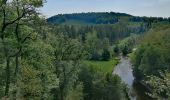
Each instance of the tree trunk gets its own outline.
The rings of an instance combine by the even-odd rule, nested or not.
[[[60,100],[64,100],[64,93],[62,85],[60,88]]]
[[[8,96],[9,92],[10,80],[10,58],[7,58],[6,61],[6,79],[5,92],[5,96]]]
[[[16,65],[15,68],[14,76],[16,77],[18,72],[19,64],[19,57],[20,56],[16,55],[15,60]]]

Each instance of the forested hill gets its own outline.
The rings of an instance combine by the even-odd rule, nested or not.
[[[124,22],[148,22],[148,21],[152,22],[161,21],[165,21],[170,20],[170,19],[166,18],[156,17],[149,17],[151,18],[145,17],[140,17],[134,16],[124,13],[107,12],[103,12],[97,13],[92,12],[90,13],[81,13],[65,14],[59,14],[51,17],[47,19],[48,23],[53,24],[67,24],[67,25],[69,24],[73,25],[74,24],[87,25],[91,24],[89,25],[98,24],[114,24],[121,21]]]
[[[107,23],[113,24],[119,21],[117,20],[121,17],[130,17],[132,16],[124,13],[119,13],[109,12],[111,13],[104,12],[106,13],[102,12],[104,13],[82,13],[66,14],[60,14],[52,17],[48,19],[49,24],[50,23],[59,24],[74,24],[72,23],[76,24],[74,23],[79,24],[109,24]]]

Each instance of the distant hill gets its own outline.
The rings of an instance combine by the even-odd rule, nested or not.
[[[124,19],[128,18],[128,19],[132,17],[131,15],[123,13],[117,13],[113,12],[107,13],[109,12],[105,12],[101,13],[82,13],[66,14],[61,14],[48,18],[47,21],[52,24],[114,24],[118,22],[121,18],[123,19],[124,17]]]
[[[102,12],[98,13],[92,12],[90,13],[81,13],[65,14],[59,14],[51,17],[47,19],[47,22],[50,24],[58,24],[74,25],[76,24],[85,25],[104,24],[114,24],[121,21],[128,22],[150,22],[165,21],[170,20],[170,18],[168,19],[169,18],[155,17],[140,17],[134,16],[124,13],[107,12]]]

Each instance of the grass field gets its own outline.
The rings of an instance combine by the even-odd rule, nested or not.
[[[86,61],[84,62],[88,65],[90,65],[94,67],[94,69],[99,70],[105,73],[112,73],[113,69],[118,63],[119,62],[118,59],[111,59],[113,60],[105,61]]]

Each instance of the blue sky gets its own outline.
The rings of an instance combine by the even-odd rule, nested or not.
[[[58,14],[72,13],[87,12],[108,12],[112,11],[115,12],[119,12],[126,13],[138,16],[157,16],[166,17],[170,17],[170,0],[45,0],[48,2],[46,3],[45,3],[43,8],[40,9],[41,13],[47,17],[49,17]]]

